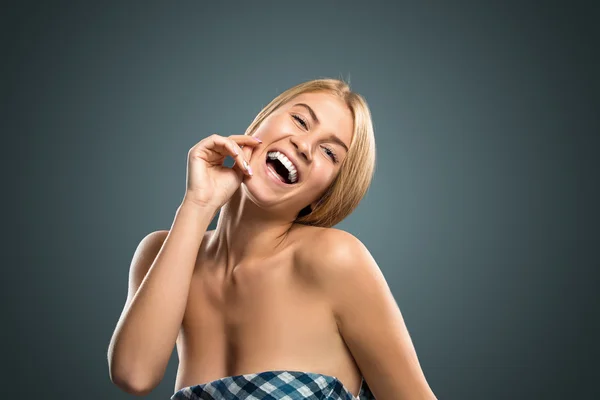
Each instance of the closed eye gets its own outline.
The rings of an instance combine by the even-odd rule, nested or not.
[[[303,119],[299,116],[295,114],[292,114],[292,117],[301,124],[302,124],[305,130],[306,128],[307,130],[308,126],[304,119]]]
[[[328,155],[333,161],[333,162],[337,164],[338,163],[338,159],[337,156],[334,151],[327,147],[324,147]]]

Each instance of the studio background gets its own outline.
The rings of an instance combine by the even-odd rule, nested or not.
[[[324,77],[343,78],[370,103],[377,145],[377,169],[371,189],[356,211],[336,227],[353,233],[368,247],[381,268],[402,311],[427,380],[439,399],[541,399],[598,398],[598,315],[598,148],[599,118],[598,5],[551,2],[317,2],[233,1],[219,2],[18,2],[2,7],[2,118],[5,236],[3,240],[4,315],[1,397],[134,399],[110,383],[106,351],[126,298],[129,264],[139,240],[154,230],[169,229],[184,194],[187,150],[207,135],[243,133],[259,110],[283,90],[304,81]],[[175,350],[161,385],[145,398],[165,400],[173,394],[177,362]]]

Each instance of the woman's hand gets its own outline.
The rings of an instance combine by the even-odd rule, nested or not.
[[[217,210],[228,201],[233,194],[240,186],[245,174],[251,175],[246,166],[249,165],[245,155],[240,146],[255,146],[261,144],[260,140],[248,135],[232,135],[228,137],[213,134],[199,142],[189,150],[188,154],[186,191],[184,200],[188,201]],[[231,156],[235,161],[234,167],[230,168],[222,166],[226,156]]]

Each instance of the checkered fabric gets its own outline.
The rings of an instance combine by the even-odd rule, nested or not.
[[[363,379],[358,398],[353,396],[336,377],[317,373],[294,371],[265,371],[263,372],[225,377],[203,384],[187,387],[177,391],[170,400],[301,400],[305,399],[314,400],[375,400],[367,384]]]

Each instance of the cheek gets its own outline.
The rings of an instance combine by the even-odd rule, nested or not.
[[[257,129],[254,133],[253,136],[257,137],[264,141],[268,138],[270,130],[269,128],[269,124],[265,124],[264,121]]]
[[[280,116],[276,115],[272,115],[262,122],[255,132],[254,136],[259,136],[261,139],[266,138],[275,140],[277,136],[281,135],[281,134],[290,129],[290,121],[287,121]]]
[[[335,177],[336,173],[331,167],[326,165],[320,164],[313,169],[311,181],[313,182],[315,187],[322,189],[328,187],[333,181]]]

